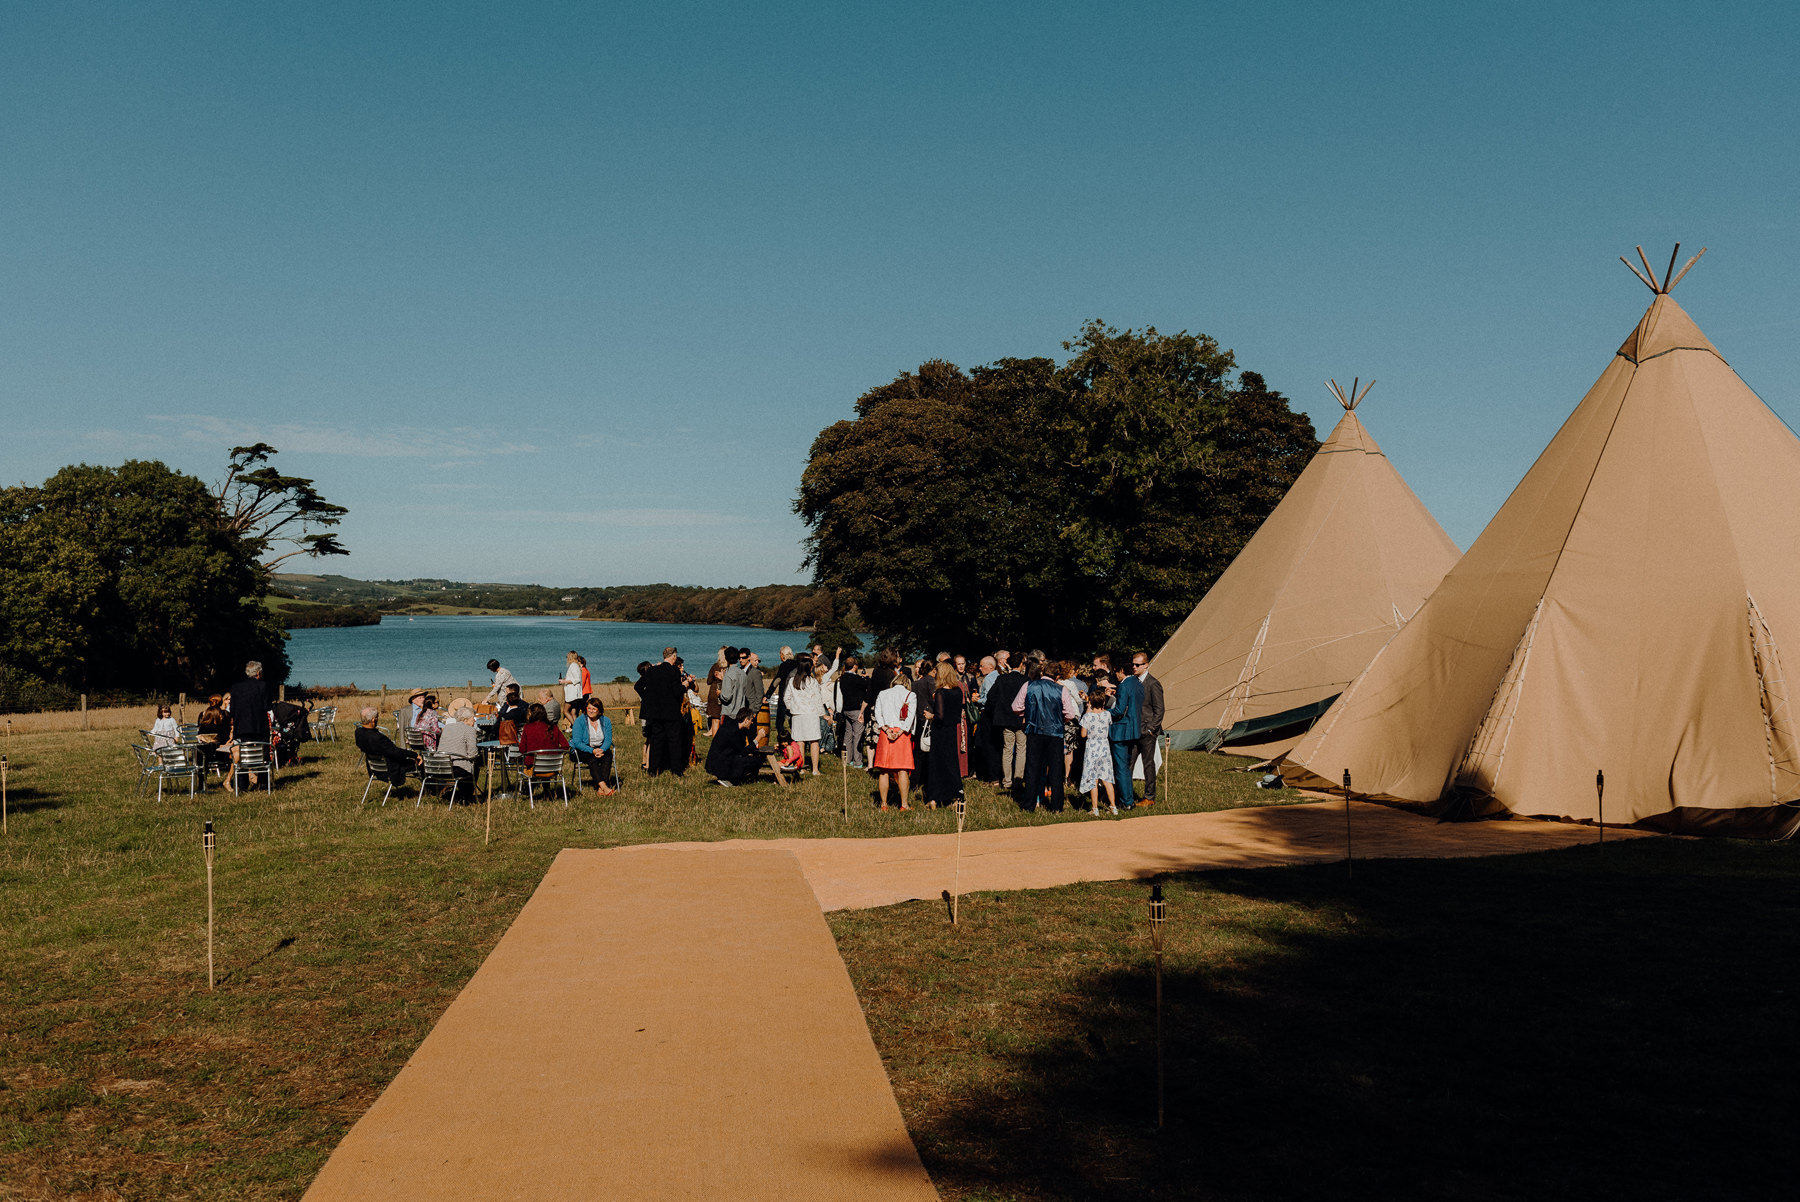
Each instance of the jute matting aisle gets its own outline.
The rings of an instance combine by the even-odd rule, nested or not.
[[[389,1088],[343,1140],[307,1194],[309,1202],[386,1199],[833,1200],[888,1202],[937,1197],[912,1145],[822,911],[937,897],[953,883],[954,834],[858,839],[746,841],[563,851],[515,922]],[[1128,879],[1171,871],[1332,861],[1344,855],[1344,803],[1322,803],[970,832],[962,838],[962,892],[1041,888],[1087,880]],[[1357,858],[1479,856],[1548,849],[1596,839],[1592,828],[1526,821],[1443,824],[1384,807],[1356,802],[1350,809]]]
[[[597,1200],[678,1199],[920,1202],[937,1196],[914,1151],[847,974],[815,898],[791,853],[764,849],[698,853],[656,847],[562,852],[512,926],[397,1077],[339,1145],[305,1197],[310,1200]]]

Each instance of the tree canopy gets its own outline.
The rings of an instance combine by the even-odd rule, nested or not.
[[[1019,645],[1069,652],[1157,646],[1205,592],[1279,500],[1319,446],[1310,422],[1252,371],[1237,372],[1233,354],[1202,334],[1117,330],[1092,320],[1063,348],[1072,354],[1061,367],[1048,358],[1004,359],[966,371],[937,359],[865,393],[856,402],[856,417],[824,429],[813,444],[794,508],[809,525],[808,558],[817,582],[856,607],[879,638],[915,649]]]
[[[0,560],[9,566],[0,576],[0,666],[85,690],[194,691],[235,678],[248,658],[262,659],[269,680],[282,680],[287,664],[280,627],[263,607],[269,574],[256,560],[263,544],[240,534],[222,516],[216,495],[201,481],[154,461],[131,461],[117,467],[68,466],[40,485],[0,489]]]

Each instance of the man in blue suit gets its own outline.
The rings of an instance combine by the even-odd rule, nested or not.
[[[1121,809],[1134,808],[1134,798],[1131,771],[1132,753],[1139,738],[1144,696],[1144,685],[1136,675],[1128,675],[1118,685],[1114,702],[1109,711],[1113,720],[1108,734],[1114,764],[1115,786]]]

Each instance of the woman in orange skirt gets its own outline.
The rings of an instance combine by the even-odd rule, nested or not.
[[[878,690],[874,708],[876,739],[872,767],[878,774],[880,810],[889,810],[888,795],[890,774],[896,776],[900,792],[900,810],[908,810],[909,781],[914,759],[913,729],[916,715],[912,712],[916,701],[903,672],[897,672],[892,666],[884,664],[877,667],[875,685]]]

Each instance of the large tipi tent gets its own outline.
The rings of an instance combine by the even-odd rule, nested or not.
[[[1419,612],[1291,753],[1283,772],[1294,783],[1337,783],[1348,769],[1356,792],[1405,802],[1473,801],[1476,810],[1747,834],[1790,835],[1800,814],[1800,754],[1784,663],[1800,664],[1800,440],[1739,378],[1670,295],[1673,255],[1659,285],[1647,262],[1640,277],[1656,295],[1639,324],[1492,521]]]
[[[1156,656],[1150,669],[1165,689],[1165,729],[1176,733],[1176,746],[1213,748],[1223,744],[1258,755],[1286,749],[1420,605],[1458,557],[1457,548],[1393,468],[1356,413],[1373,384],[1346,392],[1333,381],[1329,387],[1345,412],[1339,423],[1269,517]]]

